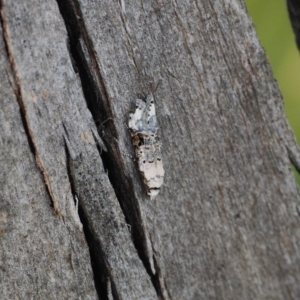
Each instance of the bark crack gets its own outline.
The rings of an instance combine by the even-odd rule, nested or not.
[[[109,180],[116,194],[127,223],[131,226],[131,231],[133,243],[138,255],[144,266],[147,273],[151,279],[154,288],[158,296],[162,295],[162,287],[160,287],[160,281],[156,279],[156,275],[151,270],[150,258],[147,248],[147,235],[144,228],[141,213],[138,209],[131,209],[139,206],[138,201],[135,195],[132,180],[126,176],[125,171],[124,164],[117,140],[117,133],[113,119],[112,109],[110,105],[107,91],[98,65],[96,52],[85,25],[79,3],[75,0],[62,0],[57,2],[67,30],[69,41],[69,51],[71,59],[75,65],[75,73],[77,70],[81,80],[82,88],[85,100],[96,124],[98,122],[102,125],[98,130],[100,136],[104,141],[107,151],[99,151],[104,167],[108,172]],[[96,254],[93,249],[92,242],[88,242],[90,249],[92,265],[97,263],[97,259]],[[88,240],[92,241],[94,238],[89,230],[84,230]],[[112,290],[114,297],[118,297],[111,277],[110,276]],[[79,212],[83,225],[86,218],[80,211],[80,204],[79,206]],[[85,224],[83,228],[88,228]],[[95,281],[100,280],[95,277]],[[103,252],[103,260],[105,258]]]
[[[58,207],[58,201],[55,196],[52,187],[50,178],[47,173],[46,169],[39,153],[36,145],[35,136],[30,123],[30,119],[28,115],[28,108],[24,99],[24,93],[19,72],[18,70],[17,63],[14,53],[8,19],[5,4],[3,0],[0,0],[0,19],[2,30],[3,38],[12,74],[13,77],[10,81],[13,90],[15,94],[20,107],[20,111],[22,120],[26,134],[29,146],[34,155],[36,159],[37,165],[42,174],[45,184],[47,193],[52,201],[54,209],[59,216],[64,217],[62,213]]]
[[[155,272],[155,274],[151,274],[151,279],[154,286],[156,290],[157,294],[161,300],[172,300],[171,294],[166,284],[165,278],[162,277],[161,271],[158,261],[156,257],[156,252],[154,246],[153,248],[153,243],[152,238],[150,233],[149,236],[151,247],[153,251],[153,257],[152,255]]]
[[[76,187],[75,180],[74,176],[72,172],[72,156],[67,136],[69,135],[64,125],[65,134],[64,139],[65,143],[65,151],[67,171],[67,175],[70,183],[71,191],[73,198],[77,197],[78,201],[78,213],[80,221],[82,225],[83,230],[89,250],[92,270],[93,271],[95,287],[100,300],[101,299],[107,300],[109,299],[108,294],[109,293],[108,289],[110,289],[113,296],[113,299],[118,300],[119,298],[117,294],[113,280],[108,267],[103,258],[105,257],[99,240],[96,240],[92,233],[90,229],[89,223],[89,219],[86,215],[85,211],[82,206],[80,196],[76,191]]]

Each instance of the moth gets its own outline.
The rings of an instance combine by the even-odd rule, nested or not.
[[[155,198],[158,194],[161,186],[163,185],[165,172],[163,166],[161,152],[161,145],[158,134],[158,130],[159,128],[157,120],[153,95],[151,92],[146,99],[146,102],[140,99],[136,100],[135,112],[130,114],[128,125],[130,129],[136,156],[138,163],[138,167],[144,183],[146,187],[147,192],[151,199]]]

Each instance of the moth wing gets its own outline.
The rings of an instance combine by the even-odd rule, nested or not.
[[[157,154],[155,150],[157,145],[153,144],[148,146],[146,142],[145,144],[138,149],[136,149],[137,153],[136,152],[138,159],[139,169],[142,174],[143,180],[147,187],[148,191],[152,191],[154,189],[159,189],[163,185],[164,179],[164,170],[161,158],[160,150]]]
[[[150,135],[154,134],[157,132],[158,128],[158,126],[156,114],[154,100],[153,94],[151,93],[150,93],[147,98],[146,101],[144,113],[143,118],[143,122],[144,122],[149,134]]]
[[[144,110],[145,110],[146,104],[143,100],[139,99],[136,99],[136,111],[137,111],[141,112],[140,117],[141,117]]]
[[[130,114],[129,122],[128,123],[128,127],[135,133],[137,133],[143,130],[145,125],[143,123],[143,117],[146,106],[146,103],[140,99],[137,99],[136,102],[135,112]]]

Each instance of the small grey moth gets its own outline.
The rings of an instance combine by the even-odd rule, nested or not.
[[[138,167],[144,183],[147,189],[147,192],[151,199],[155,198],[158,194],[161,186],[163,185],[164,179],[164,172],[161,153],[161,144],[157,133],[159,128],[158,126],[153,95],[152,93],[147,96],[146,103],[143,100],[137,99],[135,112],[130,114],[128,126],[129,126],[138,163]]]

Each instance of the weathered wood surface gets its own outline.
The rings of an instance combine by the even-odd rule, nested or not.
[[[109,1],[41,1],[1,0],[2,39],[1,44],[1,138],[1,253],[0,284],[8,298],[91,299],[106,299],[294,299],[300,298],[300,237],[298,207],[300,198],[289,160],[300,170],[299,151],[285,117],[281,95],[242,2],[237,0],[157,2]],[[125,154],[134,154],[126,124],[136,98],[144,97],[150,92],[154,92],[162,145],[162,153],[166,172],[165,184],[156,199],[149,201],[134,161]],[[105,145],[98,136],[96,124]],[[77,198],[79,209],[79,217],[76,208]]]
[[[3,36],[2,44],[1,85],[2,132],[1,163],[3,171],[1,209],[2,219],[1,228],[2,232],[1,289],[7,291],[5,299],[19,298],[24,299],[97,299],[96,286],[100,298],[105,299],[106,288],[110,287],[111,293],[120,299],[156,299],[156,292],[131,240],[130,232],[103,166],[96,142],[97,130],[83,96],[80,82],[73,69],[67,46],[67,33],[56,2],[30,1],[32,2],[15,1],[5,2],[1,1],[1,12]],[[90,257],[81,222],[86,226],[86,238],[89,243],[96,281],[94,283]],[[80,221],[75,205],[77,197],[83,218]],[[14,124],[16,116],[18,123]],[[13,203],[16,207],[10,208]]]
[[[40,170],[35,159],[28,132],[18,102],[17,93],[13,86],[13,78],[6,54],[5,46],[1,37],[0,42],[0,76],[1,88],[0,129],[1,133],[0,144],[0,163],[1,167],[0,180],[1,185],[0,212],[0,245],[1,249],[0,264],[1,299],[67,299],[66,290],[70,299],[91,299],[96,298],[92,269],[90,263],[89,252],[78,215],[76,211],[70,189],[67,185],[64,196],[61,200],[65,204],[66,218],[62,219],[55,213]]]

